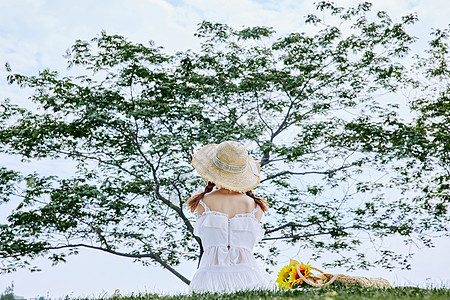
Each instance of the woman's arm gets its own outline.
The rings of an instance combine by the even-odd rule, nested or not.
[[[264,213],[261,209],[258,209],[255,214],[255,218],[260,222]]]
[[[200,204],[198,204],[195,210],[196,214],[197,212],[197,217],[201,215],[205,211],[204,207]]]

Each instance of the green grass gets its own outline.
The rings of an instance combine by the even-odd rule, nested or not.
[[[307,288],[295,290],[281,291],[241,291],[227,294],[211,293],[198,293],[174,295],[145,294],[110,298],[104,298],[102,299],[127,300],[141,300],[162,299],[166,300],[189,299],[274,299],[320,299],[324,300],[355,299],[438,299],[450,299],[450,289],[446,288],[430,288],[424,289],[416,287],[397,287],[385,289],[368,288],[356,286],[350,287],[341,286],[330,288]]]

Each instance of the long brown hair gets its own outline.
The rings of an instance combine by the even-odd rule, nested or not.
[[[255,203],[256,203],[260,206],[262,211],[264,212],[268,211],[268,205],[267,201],[261,198],[254,195],[252,191],[252,190],[246,192],[246,195],[254,199]]]
[[[208,182],[203,192],[197,194],[191,197],[187,202],[188,208],[192,211],[190,212],[194,212],[198,205],[200,200],[204,197],[205,194],[211,192],[215,185],[213,182],[209,181]],[[255,196],[251,190],[244,193],[248,196],[254,199],[255,203],[257,203],[261,208],[263,212],[269,211],[268,210],[268,205],[267,201],[259,197]]]
[[[192,211],[193,213],[198,205],[199,201],[203,198],[205,194],[211,192],[215,185],[213,182],[209,181],[208,181],[207,185],[204,190],[204,191],[193,196],[187,201],[188,208]]]

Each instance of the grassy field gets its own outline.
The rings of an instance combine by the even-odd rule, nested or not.
[[[167,300],[188,299],[281,299],[320,299],[324,300],[353,299],[432,299],[450,299],[450,289],[446,288],[433,288],[425,289],[414,287],[397,287],[385,289],[367,288],[355,286],[356,287],[342,287],[324,288],[320,289],[312,288],[307,288],[295,290],[281,291],[243,291],[227,294],[208,293],[194,294],[186,294],[166,296],[155,294],[147,294],[108,298],[103,299],[138,300],[162,299]]]

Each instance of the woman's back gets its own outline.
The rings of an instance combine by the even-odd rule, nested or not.
[[[237,214],[247,213],[251,212],[255,209],[256,205],[254,199],[244,194],[237,192],[231,191],[221,188],[206,194],[205,195],[202,200],[211,210],[216,211],[227,214],[229,218],[233,217]],[[255,217],[259,222],[261,219],[263,214],[263,210],[259,210],[255,213]],[[197,215],[201,215],[205,210],[202,205],[198,205],[196,211]]]

